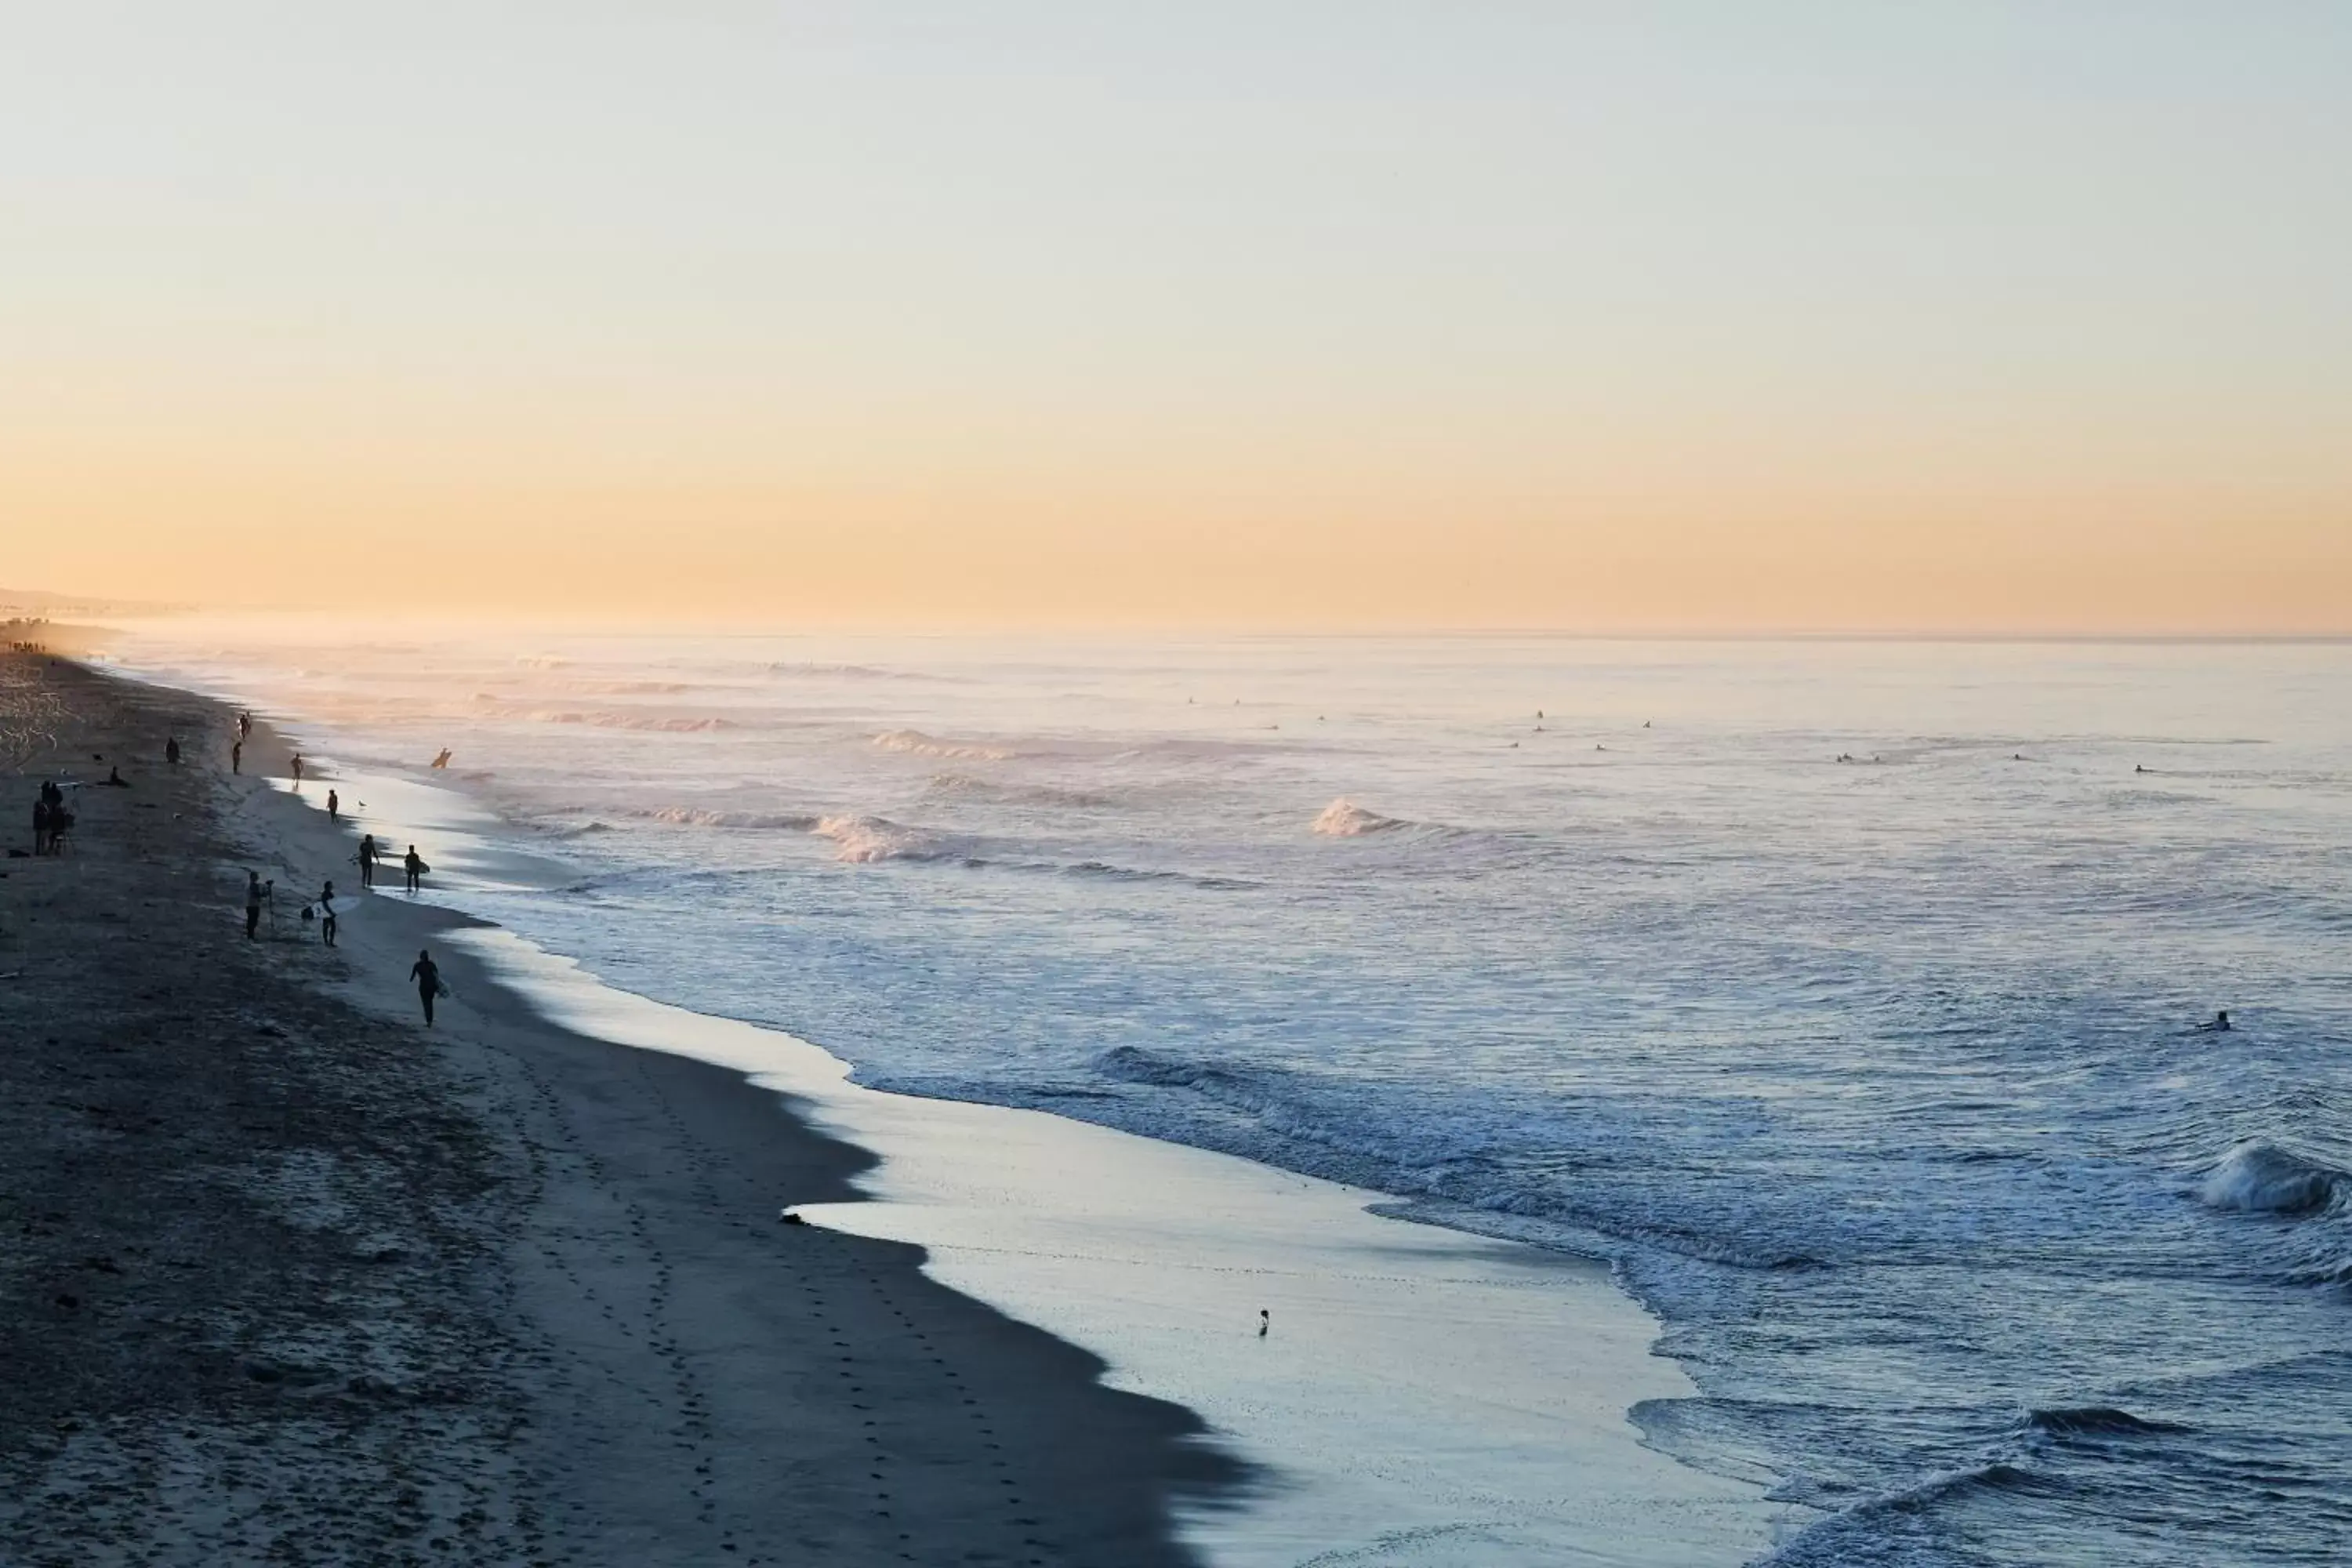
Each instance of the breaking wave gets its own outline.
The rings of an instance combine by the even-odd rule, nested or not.
[[[677,826],[725,828],[814,830],[819,819],[811,814],[786,814],[721,810],[679,806],[667,806],[645,810],[635,814],[651,820]]]
[[[1311,830],[1316,834],[1331,837],[1355,837],[1391,831],[1410,826],[1405,820],[1383,816],[1359,805],[1344,796],[1333,800],[1314,820]]]
[[[838,846],[835,858],[845,863],[870,863],[902,858],[926,858],[936,852],[936,843],[927,834],[879,817],[852,815],[829,816],[816,821],[811,830],[817,836],[830,839]]]
[[[2274,1144],[2258,1141],[2242,1143],[2231,1150],[2198,1187],[2198,1197],[2208,1205],[2218,1209],[2293,1215],[2313,1214],[2329,1207],[2346,1189],[2347,1173],[2304,1159]]]
[[[949,741],[911,730],[897,730],[876,734],[872,743],[880,749],[919,755],[960,760],[1009,761],[1018,753],[1002,746]]]
[[[2108,1435],[2157,1435],[2190,1430],[2181,1425],[2139,1417],[2121,1409],[2108,1406],[2033,1408],[2028,1411],[2021,1423],[2026,1428],[2063,1436]]]
[[[1119,805],[1118,797],[1107,792],[1050,785],[1000,784],[968,774],[945,773],[934,774],[929,782],[929,793],[945,796],[959,796],[1021,805],[1097,808]]]

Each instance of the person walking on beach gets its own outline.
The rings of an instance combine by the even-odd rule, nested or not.
[[[249,710],[240,711],[238,721],[238,731],[240,740],[249,737],[252,722],[252,717]]]
[[[419,890],[421,876],[426,868],[426,865],[413,842],[408,848],[404,862],[406,877],[406,890],[412,894]]]
[[[377,843],[371,833],[363,836],[357,857],[361,869],[362,887],[373,887],[374,880],[374,872],[378,856]]]
[[[417,984],[425,1024],[430,1027],[434,1022],[435,999],[442,989],[437,969],[427,950],[421,949],[416,962],[412,967],[411,977]]]
[[[333,947],[337,945],[338,924],[334,900],[334,886],[331,879],[326,881],[318,901],[321,918],[321,935],[323,946]]]
[[[167,739],[165,756],[168,764],[175,767],[179,765],[181,761],[181,748],[175,736]]]
[[[248,869],[248,881],[246,892],[246,936],[248,941],[257,940],[257,929],[262,910],[263,888],[257,873]]]
[[[339,795],[337,791],[331,788],[327,800],[327,812],[331,825],[339,822]]]
[[[301,754],[297,752],[291,756],[290,767],[292,780],[298,787],[303,780],[304,765]]]
[[[242,739],[232,743],[232,773],[241,773]]]

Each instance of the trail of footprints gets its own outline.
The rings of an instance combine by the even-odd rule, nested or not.
[[[620,1210],[628,1239],[650,1266],[649,1287],[634,1331],[626,1305],[599,1293],[553,1238],[541,1240],[541,1250],[551,1268],[622,1337],[638,1341],[667,1367],[676,1393],[677,1422],[673,1439],[692,1459],[690,1489],[700,1521],[719,1531],[723,1552],[738,1552],[738,1525],[719,1526],[713,1494],[717,1459],[708,1396],[668,1319],[674,1287],[674,1268],[652,1233],[644,1205],[620,1194],[604,1158],[583,1143],[560,1095],[541,1072],[518,1055],[509,1057],[529,1084],[541,1125],[552,1132],[560,1149],[534,1136],[525,1116],[518,1115],[536,1189],[546,1187],[551,1152],[576,1163]],[[940,1406],[964,1415],[994,1472],[1010,1471],[999,1431],[958,1368],[901,1307],[853,1244],[827,1261],[834,1267],[795,1269],[809,1321],[824,1327],[853,1410],[859,1414],[867,1456],[872,1516],[878,1521],[897,1522],[889,1475],[899,1459],[886,1441],[881,1415],[865,1400],[851,1342],[843,1336],[835,1287],[850,1282],[862,1286],[876,1321],[893,1321],[910,1342],[912,1353],[938,1372],[949,1396]],[[649,1108],[662,1118],[686,1166],[690,1202],[713,1214],[731,1206],[713,1178],[719,1164],[661,1090],[645,1062],[637,1068]],[[1043,1521],[1030,1512],[1014,1477],[1000,1473],[994,1486],[1028,1563],[1042,1566],[1058,1547],[1041,1534]],[[763,1246],[785,1245],[776,1227],[745,1218],[734,1223]],[[912,1531],[894,1531],[902,1561],[919,1561]],[[794,1242],[834,1245],[825,1232],[785,1232]],[[631,1385],[617,1371],[607,1371],[607,1380],[625,1391]],[[758,1455],[730,1450],[730,1458],[757,1465]],[[594,1238],[576,1230],[564,1238],[585,1247]],[[739,1214],[760,1213],[738,1197],[731,1205]],[[932,1405],[916,1405],[916,1419],[927,1419]]]

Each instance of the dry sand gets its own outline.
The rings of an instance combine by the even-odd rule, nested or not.
[[[450,954],[439,1027],[422,1030],[406,964],[457,918],[386,892],[346,903],[335,951],[293,911],[326,878],[356,893],[355,836],[269,785],[285,749],[257,729],[241,778],[227,774],[228,714],[212,703],[36,658],[0,655],[0,844],[28,848],[34,780],[122,767],[132,789],[80,789],[72,853],[0,866],[0,1563],[1172,1563],[1171,1500],[1233,1496],[1244,1475],[1182,1409],[1103,1388],[1094,1358],[931,1282],[914,1247],[777,1223],[782,1206],[848,1199],[868,1155],[811,1131],[733,1072],[555,1030]],[[240,890],[247,864],[279,883],[276,941],[243,941]],[[178,771],[160,760],[173,732],[190,753]]]

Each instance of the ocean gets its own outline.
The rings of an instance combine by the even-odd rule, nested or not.
[[[815,1042],[880,1089],[1037,1110],[1376,1190],[1401,1217],[1601,1259],[1653,1313],[1697,1394],[1635,1408],[1646,1441],[1699,1469],[1764,1484],[1799,1522],[1769,1556],[1780,1564],[2340,1563],[2352,1548],[2352,647],[2341,643],[1611,641],[1538,637],[1162,639],[625,635],[184,620],[142,625],[123,645],[132,668],[251,704],[350,767],[451,784],[492,813],[522,869],[473,878],[465,905],[626,991]]]

